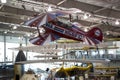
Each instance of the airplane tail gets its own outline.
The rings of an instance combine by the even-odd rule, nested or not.
[[[92,45],[93,44],[100,44],[98,43],[102,42],[103,38],[103,34],[101,30],[102,29],[100,29],[96,27],[93,28],[87,32],[87,37],[85,38],[85,42],[86,42]]]
[[[88,66],[83,69],[87,68],[85,69],[91,71],[89,72],[94,72],[94,70],[93,63],[88,63],[90,62],[86,63],[82,63],[81,65],[83,68],[85,64],[86,65]]]

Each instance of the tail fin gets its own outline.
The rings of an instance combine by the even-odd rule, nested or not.
[[[100,44],[98,43],[102,42],[103,38],[103,34],[101,30],[102,29],[100,29],[96,27],[93,28],[87,32],[87,36],[91,39],[92,39],[92,41],[96,44]]]

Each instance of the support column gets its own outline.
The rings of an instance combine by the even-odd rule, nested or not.
[[[6,35],[4,35],[4,62],[6,62]]]
[[[25,41],[26,47],[28,45],[27,41],[28,39],[26,36]],[[26,60],[28,58],[28,54],[26,50]]]

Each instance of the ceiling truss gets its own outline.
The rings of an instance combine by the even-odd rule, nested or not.
[[[82,27],[92,27],[96,26],[102,29],[103,32],[106,37],[115,37],[119,38],[120,36],[120,25],[116,25],[113,23],[117,20],[120,20],[120,16],[119,1],[117,2],[108,2],[108,0],[102,0],[100,1],[94,0],[88,1],[90,0],[61,0],[63,1],[59,0],[9,0],[6,4],[2,4],[1,2],[0,11],[0,22],[9,23],[16,24],[14,25],[19,25],[24,28],[24,25],[20,25],[24,22],[33,17],[37,14],[42,14],[40,13],[46,12],[46,11],[49,6],[48,4],[50,4],[53,10],[54,9],[77,9],[81,10],[81,12],[76,14],[72,15],[73,19],[72,21],[74,22],[76,21],[80,23],[84,26]],[[83,19],[83,15],[86,13],[92,15],[88,18],[90,19]],[[0,29],[4,31],[5,30],[4,27],[1,27]],[[4,23],[0,23],[1,26]],[[17,31],[18,30],[19,32],[19,29],[15,30]],[[106,34],[109,33],[109,35]],[[95,2],[97,1],[97,3]]]

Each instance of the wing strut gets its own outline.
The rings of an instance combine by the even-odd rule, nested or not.
[[[41,35],[39,29],[37,25],[37,30],[40,38],[44,39]]]

